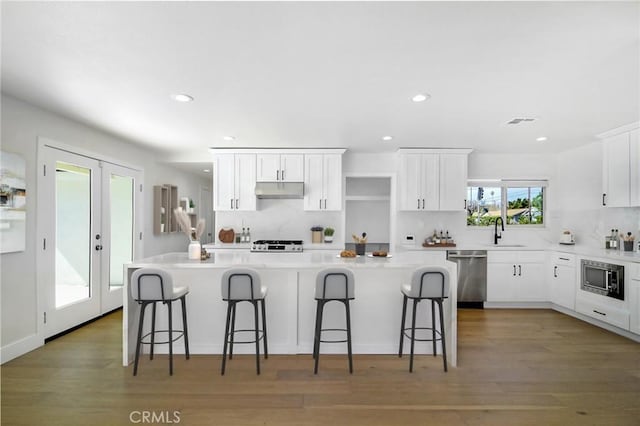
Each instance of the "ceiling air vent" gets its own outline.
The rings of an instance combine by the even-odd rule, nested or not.
[[[535,121],[535,118],[528,118],[524,117],[526,118],[514,118],[507,122],[507,124],[515,125],[518,124],[525,122],[531,122]]]

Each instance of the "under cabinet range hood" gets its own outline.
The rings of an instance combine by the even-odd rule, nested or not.
[[[257,182],[255,190],[256,197],[260,199],[302,199],[304,195],[304,182]]]

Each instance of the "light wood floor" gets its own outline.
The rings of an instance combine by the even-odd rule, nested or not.
[[[1,371],[2,425],[116,425],[143,424],[140,412],[148,411],[164,417],[164,424],[205,425],[568,425],[640,425],[640,344],[551,310],[459,310],[459,367],[443,373],[441,358],[419,355],[413,375],[408,372],[408,358],[399,359],[394,356],[355,356],[353,375],[348,375],[346,356],[322,356],[319,375],[313,376],[311,356],[272,356],[262,364],[262,376],[256,376],[253,356],[238,356],[228,363],[226,376],[219,376],[220,356],[194,356],[188,361],[176,355],[174,377],[169,376],[166,356],[143,360],[137,377],[132,377],[132,368],[121,367],[121,313],[117,312],[2,366]]]

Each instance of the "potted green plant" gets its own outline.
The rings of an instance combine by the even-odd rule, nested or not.
[[[323,234],[322,232],[324,228],[321,226],[314,226],[311,228],[312,236],[312,243],[322,243],[323,239]]]
[[[189,201],[189,213],[194,213],[195,205],[194,201],[191,198]]]
[[[333,228],[329,227],[328,227],[324,229],[324,242],[327,243],[332,243],[333,241],[333,236],[335,231]]]

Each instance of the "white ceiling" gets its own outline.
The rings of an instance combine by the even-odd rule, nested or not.
[[[342,147],[361,152],[393,151],[401,146],[470,147],[483,152],[553,152],[588,143],[600,132],[638,120],[640,93],[640,2],[494,2],[281,2],[123,2],[2,2],[2,91],[48,109],[153,148],[170,152],[166,158],[183,162],[208,160],[207,147]],[[196,101],[180,105],[169,96],[188,92]],[[428,92],[432,99],[416,105],[409,98],[420,92]],[[511,118],[538,117],[534,123],[505,125]],[[225,134],[237,137],[233,143],[222,140]],[[394,135],[391,143],[380,140],[383,135]],[[548,136],[548,142],[535,142],[536,136]]]

